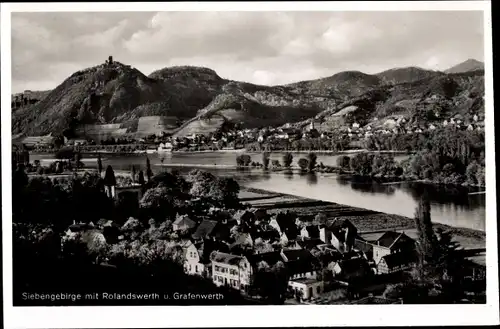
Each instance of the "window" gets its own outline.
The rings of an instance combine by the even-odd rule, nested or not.
[[[318,294],[322,291],[321,290],[320,286],[318,286],[316,287],[316,291]]]
[[[195,271],[198,272],[198,265],[195,265]]]
[[[189,268],[189,270],[190,272],[192,267],[190,263]]]

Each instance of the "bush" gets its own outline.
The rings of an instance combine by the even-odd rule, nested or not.
[[[346,155],[342,155],[337,158],[337,165],[340,169],[345,170],[349,170],[350,168],[350,157]]]
[[[288,168],[292,166],[291,165],[293,161],[293,155],[290,153],[285,153],[283,156],[283,163],[284,167]]]
[[[306,171],[309,165],[309,161],[307,159],[303,158],[301,158],[300,160],[299,158],[298,164],[302,171]]]

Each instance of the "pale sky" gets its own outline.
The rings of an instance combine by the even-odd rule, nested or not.
[[[358,70],[367,73],[375,73],[394,67],[415,66],[436,70],[444,70],[469,58],[483,61],[483,12],[432,12],[421,12],[108,12],[84,13],[80,12],[28,13],[12,13],[12,92],[53,89],[75,71],[103,63],[110,54],[118,61],[136,68],[147,75],[155,70],[174,65],[192,65],[208,67],[215,70],[221,77],[261,84],[275,85],[328,76],[344,70]]]

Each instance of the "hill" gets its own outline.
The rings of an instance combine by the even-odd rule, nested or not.
[[[390,84],[392,85],[404,83],[409,83],[430,78],[438,77],[443,75],[444,73],[436,71],[426,70],[421,68],[415,67],[408,67],[404,68],[398,68],[387,70],[375,75],[378,77],[386,84]]]
[[[321,128],[332,129],[350,120],[365,122],[397,115],[415,118],[421,115],[422,109],[439,108],[443,115],[454,113],[465,113],[470,110],[483,111],[482,98],[484,94],[484,75],[482,71],[449,74],[413,67],[392,69],[373,75],[355,71],[344,71],[328,77],[280,86],[265,86],[225,79],[209,68],[188,66],[170,67],[158,70],[147,76],[131,66],[112,61],[76,72],[32,105],[16,109],[12,115],[12,133],[20,136],[56,133],[104,138],[108,135],[117,135],[131,134],[135,136],[166,131],[177,136],[216,131],[226,124],[238,124],[246,128],[283,125],[289,122],[301,127],[312,118],[322,122]]]
[[[355,122],[361,125],[372,124],[382,124],[388,120],[403,118],[416,124],[424,125],[460,114],[464,117],[471,117],[475,114],[484,114],[484,71],[477,70],[471,72],[452,74],[432,74],[428,77],[420,80],[396,84],[387,84],[379,86],[339,104],[334,108],[323,111],[315,116],[316,126],[321,130],[333,130],[348,126]],[[305,120],[295,124],[294,127],[304,127],[312,120]]]
[[[484,70],[484,63],[480,61],[478,61],[474,59],[467,59],[467,60],[454,66],[450,68],[445,71],[447,73],[462,73],[474,71],[479,70]]]

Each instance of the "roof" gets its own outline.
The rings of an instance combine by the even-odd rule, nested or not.
[[[337,218],[333,219],[326,222],[326,226],[331,230],[337,230],[348,227],[352,229],[357,230],[353,223],[347,219]]]
[[[220,241],[226,241],[230,239],[231,235],[230,229],[235,225],[227,224],[220,224],[219,222],[219,224],[215,226],[209,235]]]
[[[259,238],[260,238],[264,241],[273,240],[277,240],[279,239],[279,235],[277,231],[273,229],[269,230],[254,230],[251,234],[252,238],[255,240]]]
[[[315,270],[315,266],[314,266],[317,261],[310,252],[304,249],[295,250],[283,251],[283,254],[285,254],[288,261],[285,262],[287,269],[289,275],[291,275],[310,272]]]
[[[269,252],[251,255],[247,257],[248,260],[252,266],[256,266],[259,263],[263,261],[267,263],[270,266],[272,266],[280,261],[283,261],[282,256],[281,258],[280,252],[276,251],[272,251],[274,252]]]
[[[197,228],[193,236],[195,239],[199,239],[208,237],[212,232],[218,223],[215,221],[207,220],[203,220]]]
[[[319,227],[315,225],[308,225],[310,226],[305,226],[304,228],[308,233],[310,238],[319,238],[320,233],[319,231]]]
[[[286,233],[288,238],[291,239],[295,238],[299,233],[299,231],[295,223],[295,219],[292,220],[291,215],[289,214],[279,213],[275,218],[275,219],[278,224],[280,228],[281,232]]]
[[[200,256],[200,262],[204,264],[210,263],[210,254],[214,251],[228,251],[228,246],[222,242],[221,241],[205,240],[202,242],[196,243],[195,245],[197,248],[198,252]]]
[[[308,285],[319,283],[323,282],[322,281],[317,279],[311,278],[296,278],[298,279],[293,279],[289,281],[291,282],[295,282],[303,284]]]
[[[251,246],[253,245],[253,241],[251,235],[248,233],[242,233],[237,237],[235,242],[233,242],[230,246],[230,248],[234,248],[236,246],[243,246],[248,245],[246,246]]]
[[[387,255],[383,256],[381,260],[383,259],[389,268],[393,268],[409,264],[416,261],[417,260],[417,256],[415,252],[396,252],[398,253],[394,253]]]
[[[234,255],[226,253],[221,252],[217,252],[213,255],[212,260],[213,262],[222,263],[230,265],[238,265],[241,260],[243,260],[243,256]]]
[[[69,226],[69,229],[73,232],[77,232],[89,229],[92,227],[88,224],[84,223],[79,223],[81,224],[73,224]]]
[[[319,245],[325,245],[325,244],[321,239],[317,238],[314,238],[310,239],[298,240],[297,243],[301,248],[305,249],[310,250],[318,246]]]
[[[381,246],[387,248],[392,248],[396,243],[414,241],[403,232],[402,233],[393,231],[386,231],[380,238],[375,241],[376,245]]]
[[[282,254],[287,258],[283,260],[290,262],[293,261],[301,260],[306,259],[310,259],[312,258],[312,254],[307,250],[303,249],[285,249],[287,250],[282,250]]]
[[[353,302],[350,304],[398,304],[400,303],[396,300],[389,299],[381,297],[369,296],[370,297],[365,297],[359,300]]]
[[[173,224],[177,225],[186,224],[192,227],[194,227],[196,224],[196,222],[192,220],[187,216],[180,216],[175,220]]]

